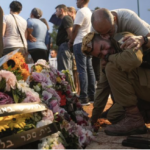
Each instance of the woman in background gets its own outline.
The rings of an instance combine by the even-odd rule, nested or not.
[[[27,27],[27,23],[25,19],[24,19],[20,16],[19,15],[22,9],[22,5],[21,3],[17,1],[13,1],[12,3],[11,1],[9,8],[10,6],[10,14],[8,15],[4,15],[3,24],[3,54],[1,55],[5,55],[19,48],[21,52],[27,49],[26,32]],[[23,40],[24,44],[22,42],[21,38],[22,35]],[[20,29],[21,36],[20,35],[18,29],[19,27],[19,31]],[[16,20],[17,21],[15,23],[15,18]],[[17,28],[17,24],[19,24],[18,25],[18,28]]]
[[[33,8],[35,9],[32,9],[30,17],[27,21],[27,26],[28,36],[27,40],[28,38],[28,50],[32,57],[35,63],[38,59],[45,59],[47,62],[48,58],[48,50],[46,45],[48,44],[46,38],[47,40],[47,36],[49,36],[47,31],[47,27],[40,19],[42,15],[42,11],[38,8]]]

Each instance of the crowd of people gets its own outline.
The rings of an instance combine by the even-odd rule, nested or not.
[[[150,82],[150,25],[143,20],[134,12],[128,9],[123,9],[109,10],[105,8],[98,8],[92,12],[88,7],[89,0],[77,0],[76,4],[77,4],[78,11],[73,7],[68,7],[63,4],[56,6],[56,16],[61,19],[61,24],[58,29],[56,41],[59,50],[50,50],[50,34],[48,33],[49,27],[47,21],[42,16],[42,11],[38,8],[33,8],[31,12],[30,17],[27,21],[19,15],[22,9],[22,4],[17,1],[13,1],[10,5],[10,15],[4,15],[3,28],[3,43],[4,47],[3,52],[3,56],[19,48],[21,52],[28,51],[35,63],[39,59],[44,59],[48,61],[50,56],[50,64],[53,64],[59,71],[64,70],[69,70],[73,80],[82,105],[89,105],[90,102],[94,102],[91,120],[92,125],[94,126],[98,119],[105,116],[112,124],[106,127],[105,133],[109,135],[119,135],[142,134],[148,132],[145,123],[150,123],[150,98],[149,100]],[[108,95],[111,95],[113,102],[112,106],[104,115],[103,111],[108,99]]]

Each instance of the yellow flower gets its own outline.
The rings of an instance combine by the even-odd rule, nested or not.
[[[18,116],[20,115],[16,115],[14,116],[13,116],[12,120],[8,122],[8,125],[11,129],[12,130],[15,128],[24,128],[25,124],[26,126],[25,120],[26,119],[21,116],[22,115]]]
[[[12,116],[6,116],[4,117],[0,117],[0,121],[6,121],[10,120],[14,117]],[[1,123],[2,122],[0,122],[0,123]]]
[[[11,64],[11,70],[17,70],[21,64],[23,64],[25,62],[24,58],[21,53],[17,53],[11,57],[7,62],[3,64],[3,69],[7,70]]]
[[[57,82],[61,83],[61,79],[62,78],[58,77],[56,79]]]
[[[1,130],[6,131],[7,128],[9,128],[8,123],[8,121],[3,121],[1,122],[0,123],[0,132],[1,132],[3,131]]]
[[[40,65],[36,65],[38,66],[35,66],[36,72],[40,72],[39,73],[42,71],[42,67]]]

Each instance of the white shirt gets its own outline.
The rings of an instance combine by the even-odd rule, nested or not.
[[[57,69],[57,58],[49,58],[49,60],[50,66],[55,67],[53,68]]]
[[[91,17],[92,13],[90,9],[88,7],[84,7],[80,9],[79,9],[76,15],[74,23],[76,25],[80,25],[80,27],[76,37],[74,41],[74,45],[80,43],[82,43],[82,40],[85,35],[90,32],[91,28]]]
[[[3,38],[4,49],[8,48],[17,47],[24,47],[22,43],[20,35],[18,31],[16,23],[13,16],[10,13],[9,15],[5,15],[3,21],[4,24],[6,24],[6,29],[5,34]],[[26,47],[27,47],[27,42],[25,38],[25,32],[27,28],[27,21],[20,16],[16,14],[14,14],[15,17],[17,22],[22,36]]]

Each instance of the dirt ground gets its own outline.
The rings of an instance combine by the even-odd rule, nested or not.
[[[85,148],[88,149],[136,149],[133,147],[127,147],[122,145],[122,141],[126,139],[128,137],[126,136],[110,136],[106,135],[104,131],[105,127],[106,126],[101,126],[99,129],[99,130],[96,136],[96,140],[99,142],[95,142],[93,141]],[[84,106],[83,108],[89,115],[90,118],[92,114],[93,104],[88,105],[90,106]],[[111,107],[112,103],[112,102],[111,98],[109,98],[106,106],[104,110],[104,111],[110,108],[108,107]],[[101,125],[105,124],[110,124],[108,120],[103,119],[99,119],[100,126]],[[138,136],[148,138],[150,139],[150,131],[149,129],[147,134],[139,135],[135,135]],[[145,125],[149,128],[150,128],[150,124]]]
[[[83,106],[83,108],[89,115],[88,114],[89,118],[92,116],[93,104],[94,103],[92,103],[88,106]],[[104,111],[110,108],[113,102],[112,102],[111,98],[109,98],[106,106],[104,110]],[[107,120],[103,119],[99,119],[100,124],[109,124],[109,122]]]

